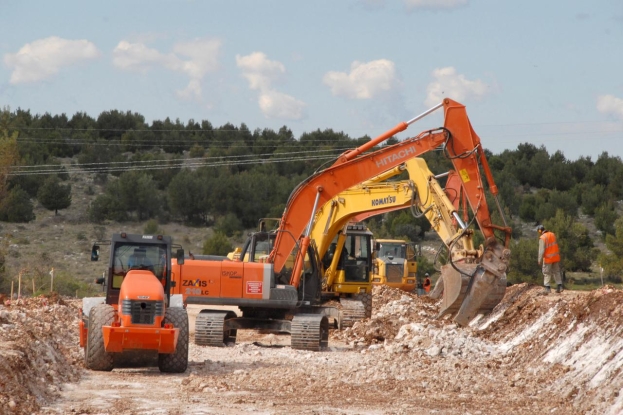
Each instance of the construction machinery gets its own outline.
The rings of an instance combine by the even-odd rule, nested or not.
[[[174,267],[173,276],[186,304],[237,306],[242,315],[233,312],[207,308],[201,311],[196,320],[196,340],[197,344],[220,345],[235,338],[238,329],[265,329],[291,333],[292,348],[319,350],[328,344],[329,318],[340,319],[338,310],[323,303],[322,294],[321,251],[311,234],[315,218],[320,207],[350,187],[375,177],[421,154],[441,147],[462,179],[462,186],[473,215],[486,239],[483,253],[475,267],[444,280],[445,291],[459,291],[452,302],[443,306],[456,311],[455,321],[463,326],[479,313],[493,291],[504,285],[509,258],[510,228],[492,223],[485,196],[485,188],[479,168],[485,173],[491,194],[496,199],[497,191],[479,138],[472,128],[463,105],[447,98],[441,104],[369,141],[358,148],[344,152],[329,166],[316,172],[297,186],[291,194],[276,229],[272,231],[261,230],[252,234],[241,250],[239,260],[187,260],[183,266]],[[444,110],[444,126],[372,151],[378,145],[440,107]],[[495,231],[505,234],[503,245],[496,237]],[[264,255],[255,255],[260,250]]]
[[[325,211],[321,207],[312,227],[313,250],[319,261],[311,262],[306,258],[306,267],[308,275],[315,274],[320,275],[322,283],[320,297],[320,303],[325,304],[331,303],[338,307],[338,311],[331,310],[330,315],[338,314],[333,324],[339,328],[352,326],[354,322],[371,316],[372,306],[370,277],[371,273],[373,256],[372,251],[372,233],[363,223],[352,223],[345,221],[340,221],[340,215],[326,218],[321,214]],[[241,258],[242,248],[237,248],[228,254],[229,259],[247,262],[258,262],[267,258],[276,238],[274,230],[268,234],[271,242],[261,242],[256,246],[251,257],[248,248]],[[324,223],[323,219],[330,219],[323,232],[319,232],[320,222]]]
[[[345,190],[332,199],[319,209],[312,225],[311,238],[316,242],[320,255],[326,255],[327,243],[331,241],[331,248],[338,242],[334,236],[341,229],[347,240],[354,231],[350,223],[358,223],[358,229],[367,229],[362,221],[370,217],[401,209],[412,208],[416,201],[417,192],[414,184],[411,180],[393,181],[386,181],[405,172],[409,173],[418,167],[413,160],[408,160],[399,166]],[[400,240],[381,239],[373,241],[373,249],[366,251],[367,259],[371,262],[369,283],[365,285],[366,293],[370,293],[372,285],[383,284],[411,292],[416,286],[417,257],[418,248],[415,244]],[[342,294],[349,292],[345,273],[334,272],[326,265],[323,283],[323,292]],[[371,312],[371,302],[363,295],[359,295],[366,309],[366,316],[369,317]],[[360,279],[358,288],[362,288]],[[358,258],[363,261],[363,257]]]
[[[113,235],[110,243],[110,254],[107,276],[95,280],[105,288],[105,297],[84,297],[79,325],[80,346],[84,348],[86,367],[93,370],[109,371],[116,367],[151,365],[156,362],[161,372],[182,373],[187,369],[188,361],[189,331],[188,318],[182,295],[172,293],[173,285],[171,281],[172,243],[170,236],[156,235],[136,235],[122,233]],[[101,241],[92,246],[91,260],[98,261]],[[178,265],[183,264],[184,254],[181,248],[176,254]]]
[[[373,285],[384,285],[410,292],[416,288],[417,280],[417,258],[419,250],[417,245],[401,239],[375,239],[375,253],[373,265],[372,282]]]

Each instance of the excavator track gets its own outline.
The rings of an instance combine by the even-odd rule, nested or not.
[[[364,304],[361,300],[351,299],[345,299],[343,297],[340,301],[341,308],[340,311],[340,324],[339,329],[353,326],[355,322],[360,321],[366,318],[366,308]]]
[[[202,346],[222,347],[229,343],[235,343],[237,329],[226,329],[225,324],[226,320],[237,317],[233,311],[223,312],[216,312],[208,310],[202,310],[197,316],[195,324],[195,344]]]
[[[319,351],[328,346],[329,323],[326,316],[313,314],[298,314],[293,317],[291,324],[291,347],[295,349],[313,351]]]
[[[352,297],[356,300],[357,300],[361,301],[364,306],[365,310],[365,317],[367,318],[371,318],[372,314],[372,294],[370,293],[366,293],[362,294],[357,294]]]

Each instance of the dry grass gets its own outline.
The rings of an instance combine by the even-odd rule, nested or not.
[[[87,213],[90,203],[103,191],[101,186],[94,183],[92,177],[86,174],[72,175],[70,181],[72,188],[72,204],[68,209],[60,210],[57,216],[36,203],[34,210],[36,218],[33,222],[21,224],[0,223],[0,242],[7,252],[6,259],[7,278],[14,281],[16,291],[19,274],[22,274],[23,292],[27,294],[32,292],[31,280],[37,281],[35,289],[45,291],[48,282],[42,276],[49,278],[49,273],[53,268],[55,277],[66,276],[76,278],[81,281],[90,282],[106,270],[107,253],[103,251],[103,261],[90,262],[90,251],[94,241],[110,239],[111,234],[119,232],[142,233],[146,223],[131,222],[125,223],[110,222],[102,224],[89,223]],[[211,230],[203,227],[190,227],[175,223],[158,225],[165,234],[172,236],[175,243],[181,244],[187,252],[201,252],[204,240],[212,234]]]

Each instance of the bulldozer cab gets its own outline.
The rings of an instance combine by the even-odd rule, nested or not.
[[[377,257],[381,258],[385,257],[389,259],[400,258],[408,260],[414,260],[421,255],[421,249],[419,245],[399,240],[379,240],[374,244]]]
[[[382,243],[377,243],[378,257],[387,257],[391,259],[396,258],[406,258],[407,254],[407,243],[384,242]]]

